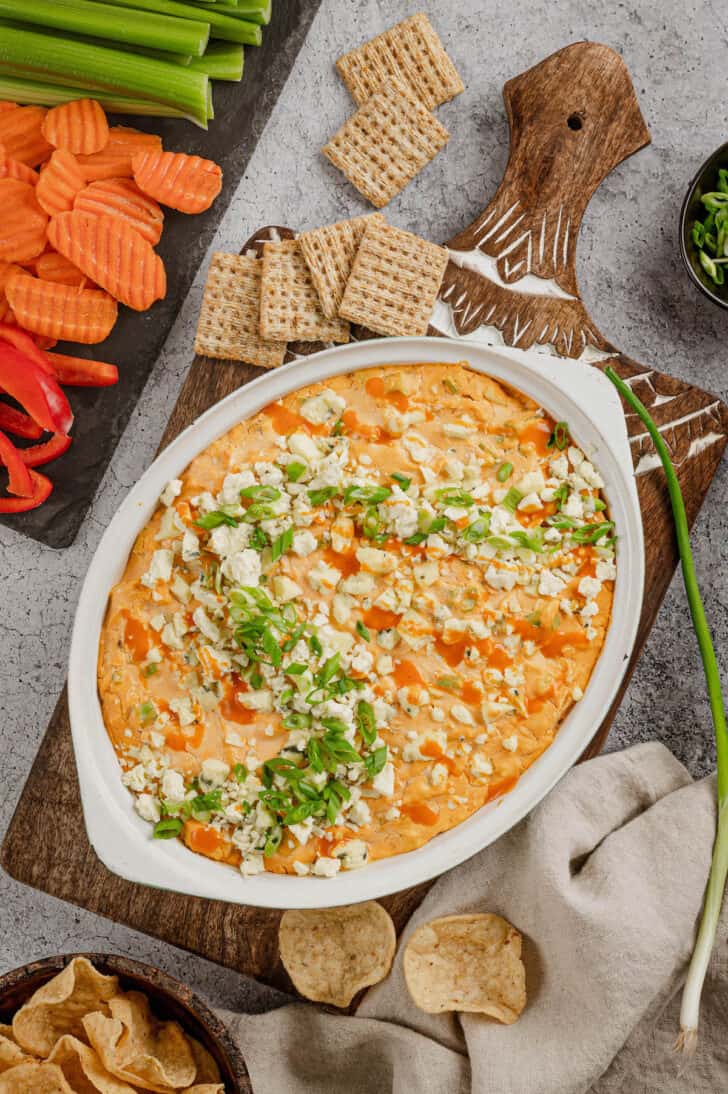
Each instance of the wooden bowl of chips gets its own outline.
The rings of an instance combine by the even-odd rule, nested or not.
[[[0,976],[0,1023],[10,1025],[15,1014],[42,987],[61,972],[75,958],[86,958],[102,976],[117,976],[122,992],[136,991],[146,996],[154,1016],[163,1021],[176,1021],[185,1033],[202,1045],[217,1066],[226,1094],[247,1094],[250,1089],[247,1070],[242,1056],[225,1026],[205,1003],[188,987],[156,968],[122,956],[110,954],[85,953],[53,956],[36,961]]]

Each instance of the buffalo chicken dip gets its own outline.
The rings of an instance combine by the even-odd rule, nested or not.
[[[264,871],[325,877],[416,848],[509,790],[550,744],[569,709],[581,699],[605,639],[615,580],[615,539],[598,472],[570,436],[567,422],[555,422],[532,401],[462,364],[394,366],[335,377],[275,402],[216,441],[165,488],[155,514],[136,541],[123,577],[111,595],[101,639],[98,680],[105,722],[138,813],[161,839],[180,837],[191,850],[239,868],[246,877]]]

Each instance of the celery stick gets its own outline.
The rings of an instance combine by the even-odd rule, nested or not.
[[[272,12],[272,0],[237,0],[232,10],[226,7],[226,14],[261,25],[269,25]],[[224,6],[224,0],[217,0],[220,6]]]
[[[54,0],[0,0],[0,18],[13,19],[26,24],[34,24],[41,28],[53,28],[72,35],[76,33],[183,54],[200,55],[204,52],[209,35],[207,21],[199,13],[197,22],[145,11],[133,19],[117,7],[92,0],[64,0],[63,4]]]
[[[138,98],[165,103],[180,111],[203,128],[207,127],[207,76],[186,67],[128,53],[25,30],[5,27],[0,34],[0,68],[8,75],[50,80],[54,83],[64,85],[88,86],[129,98]]]
[[[262,41],[261,25],[218,12],[215,5],[210,5],[201,10],[193,5],[172,0],[113,0],[116,6],[154,12],[161,14],[194,20],[204,19],[210,26],[210,37],[246,45],[260,45]],[[99,4],[101,0],[87,0],[91,3]]]
[[[206,73],[212,79],[227,81],[240,81],[243,75],[244,59],[243,47],[234,43],[216,42],[209,45],[203,57],[191,59],[190,68]]]
[[[203,13],[211,4],[225,14],[238,17],[260,25],[268,25],[271,18],[272,0],[184,0],[188,3],[199,5]]]
[[[178,54],[131,44],[126,42],[123,43],[74,33],[72,39],[78,42],[84,42],[91,45],[100,45],[110,49],[118,49],[172,63],[188,66],[193,58],[188,54]],[[53,28],[45,27],[41,30],[35,26],[32,30],[57,37],[68,38],[69,36]],[[0,18],[0,27],[7,26],[22,30],[28,28],[18,21],[11,21]]]
[[[92,98],[99,102],[104,109],[110,113],[170,117],[185,117],[182,112],[166,104],[156,103],[149,100],[139,100],[116,96],[112,93],[77,87],[59,86],[7,75],[0,72],[0,100],[12,101],[24,105],[38,105],[51,107],[81,98]]]

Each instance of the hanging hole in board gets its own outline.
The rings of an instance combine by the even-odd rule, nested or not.
[[[577,113],[572,113],[567,120],[567,124],[570,129],[574,131],[578,131],[582,129],[583,125],[583,117]]]

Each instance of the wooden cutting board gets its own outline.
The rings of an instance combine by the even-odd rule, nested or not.
[[[621,355],[595,328],[580,299],[575,273],[575,248],[581,219],[591,193],[615,165],[650,141],[627,70],[618,54],[603,46],[581,42],[564,49],[504,86],[511,132],[511,153],[504,180],[484,213],[449,244],[455,256],[447,270],[432,332],[481,337],[495,328],[508,344],[523,348],[546,343],[561,357],[578,357],[587,346],[609,360],[651,410],[672,452],[691,521],[695,518],[718,465],[728,434],[728,409],[716,397]],[[277,912],[181,896],[134,885],[112,875],[98,861],[85,836],[64,693],[60,698],[2,847],[2,862],[8,873],[24,883],[276,985],[290,987],[277,955]],[[621,691],[625,688],[675,568],[676,553],[664,478],[639,419],[626,415],[646,533],[646,584],[639,634]],[[258,374],[258,369],[195,358],[162,441],[162,448],[207,408]],[[401,930],[429,887],[424,885],[382,900]],[[585,754],[599,752],[607,734],[618,700]],[[246,246],[254,247],[288,229],[264,228]],[[320,347],[296,345],[291,351],[304,353]]]

